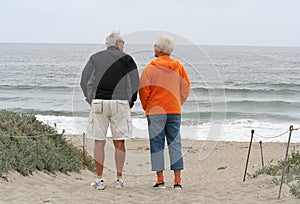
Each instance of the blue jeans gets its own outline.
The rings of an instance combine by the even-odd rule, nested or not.
[[[180,134],[181,114],[157,114],[155,115],[151,115],[147,116],[148,123],[148,127],[150,142],[151,157],[152,171],[159,171],[165,169],[164,158],[165,138],[166,136],[168,146],[169,154],[170,158],[171,170],[183,170],[183,161],[181,149],[181,138]]]

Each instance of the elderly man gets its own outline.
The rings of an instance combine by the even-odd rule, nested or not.
[[[183,161],[181,149],[180,124],[181,124],[181,106],[186,100],[190,91],[190,80],[182,64],[178,60],[173,60],[170,56],[174,48],[174,41],[171,37],[165,36],[159,36],[154,47],[154,51],[156,59],[150,62],[143,71],[141,76],[140,83],[139,93],[142,106],[146,113],[148,122],[148,128],[150,140],[150,144],[152,171],[156,171],[157,177],[157,183],[153,186],[156,188],[165,188],[163,172],[165,168],[164,163],[164,154],[165,138],[166,138],[168,146],[170,158],[171,170],[174,170],[174,188],[181,189],[181,171],[183,168]]]
[[[97,172],[97,177],[91,185],[95,188],[101,190],[105,189],[103,174],[103,167],[105,155],[104,149],[105,145],[108,126],[110,125],[115,151],[115,160],[117,172],[115,180],[115,188],[124,188],[124,180],[122,177],[122,172],[125,160],[125,140],[131,137],[132,131],[131,108],[136,100],[139,81],[139,77],[136,64],[131,56],[123,52],[124,46],[124,42],[119,32],[112,32],[106,39],[106,43],[107,49],[92,55],[89,60],[82,73],[81,83],[81,87],[86,98],[91,107],[87,132],[87,137],[95,140],[94,158]]]

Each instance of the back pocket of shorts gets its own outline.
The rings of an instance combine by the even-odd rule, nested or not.
[[[123,100],[125,101],[118,101],[117,104],[118,112],[122,112],[127,113],[129,106],[129,105],[128,101],[127,101]]]
[[[99,114],[103,112],[103,102],[101,101],[97,102],[93,102],[92,105],[92,113],[95,114]]]

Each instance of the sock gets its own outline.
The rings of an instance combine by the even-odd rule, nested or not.
[[[174,184],[179,183],[181,183],[181,178],[174,178]]]
[[[164,181],[164,176],[160,176],[162,177],[157,177],[157,182],[160,183]]]
[[[116,176],[116,177],[118,180],[122,178],[122,176]]]
[[[101,175],[97,175],[98,180],[99,179],[102,179],[104,177]]]

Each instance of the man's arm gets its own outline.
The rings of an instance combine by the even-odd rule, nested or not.
[[[92,59],[92,57],[91,57],[85,67],[82,73],[82,75],[80,85],[82,89],[83,93],[85,97],[88,97],[88,83],[90,78],[92,74],[95,69],[95,65]]]
[[[130,104],[130,108],[132,108],[134,104],[134,103],[137,99],[138,88],[139,84],[139,75],[138,71],[137,66],[134,60],[131,58],[129,65],[129,68],[130,72],[128,73],[130,78],[131,90],[132,93],[131,98],[129,102]]]

